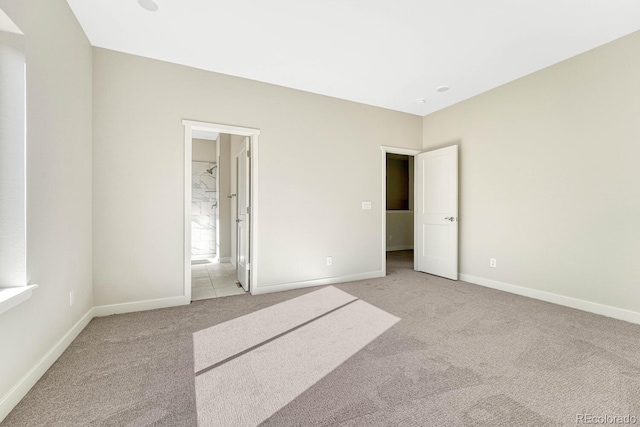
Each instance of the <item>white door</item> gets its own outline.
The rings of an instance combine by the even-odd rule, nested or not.
[[[415,155],[415,162],[414,257],[414,266],[415,270],[457,280],[458,276],[458,146],[453,146]]]
[[[249,204],[250,196],[250,157],[248,149],[248,145],[249,138],[245,138],[236,157],[237,167],[237,217],[236,221],[237,241],[236,267],[237,279],[245,291],[249,291],[249,277],[250,263],[249,256],[250,208]]]

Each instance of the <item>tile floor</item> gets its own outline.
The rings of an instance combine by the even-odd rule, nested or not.
[[[235,295],[249,294],[236,284],[236,271],[232,264],[228,263],[210,263],[192,265],[192,301]]]

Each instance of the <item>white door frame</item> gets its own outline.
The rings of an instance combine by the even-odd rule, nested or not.
[[[382,179],[382,201],[381,205],[382,219],[381,257],[383,276],[386,276],[386,203],[386,161],[387,153],[405,155],[413,157],[424,151],[399,147],[387,146],[381,146],[381,157]]]
[[[250,225],[250,248],[249,252],[250,274],[249,287],[252,294],[257,287],[258,269],[257,233],[258,205],[258,154],[260,129],[196,121],[184,119],[182,123],[184,127],[184,234],[183,252],[184,256],[183,260],[184,266],[184,297],[188,304],[191,300],[191,228],[192,150],[192,131],[196,130],[214,132],[249,137],[249,145],[251,153],[251,161],[250,165],[251,179],[250,185],[251,191],[249,202],[251,208]]]

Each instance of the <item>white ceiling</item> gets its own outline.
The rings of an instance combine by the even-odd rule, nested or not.
[[[192,138],[196,139],[213,140],[213,141],[217,140],[219,134],[216,132],[197,130],[192,130]]]
[[[20,30],[13,22],[4,12],[1,8],[0,11],[0,31],[3,31],[18,34],[23,34]]]
[[[142,9],[135,0],[67,0],[92,43],[96,46],[336,97],[420,115],[428,114],[640,29],[640,1],[636,0],[252,0],[157,0],[160,9],[153,13]],[[451,86],[449,92],[439,93],[434,89],[441,85]],[[417,98],[426,98],[426,104],[417,105]]]

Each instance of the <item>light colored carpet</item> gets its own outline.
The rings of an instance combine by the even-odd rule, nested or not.
[[[576,414],[640,414],[640,326],[477,286],[412,272],[410,252],[389,254],[387,277],[335,286],[401,319],[403,319],[262,423],[266,426],[426,426],[469,426],[576,425]],[[254,296],[237,296],[202,301],[180,307],[94,319],[9,416],[1,426],[196,426],[197,420],[193,344],[193,333],[316,290],[318,288]]]
[[[195,384],[199,427],[236,426],[255,426],[264,421],[340,365],[396,323],[399,319],[365,302],[351,298],[345,292],[329,287],[262,310],[268,312],[274,323],[279,324],[278,320],[293,317],[306,306],[313,305],[313,299],[324,301],[329,290],[332,294],[342,294],[351,301],[341,306],[333,308],[286,331],[273,330],[269,326],[241,321],[255,316],[251,314],[240,318],[234,331],[222,323],[224,334],[217,333],[216,327],[210,328],[205,332],[221,338],[220,343],[224,342],[226,334],[241,336],[249,324],[258,329],[272,330],[275,335],[238,356],[196,373]],[[197,351],[195,365],[199,365],[199,355]]]
[[[334,287],[329,286],[311,293],[298,297],[200,331],[195,332],[193,336],[195,373],[202,370],[274,337],[354,300],[358,298]]]

